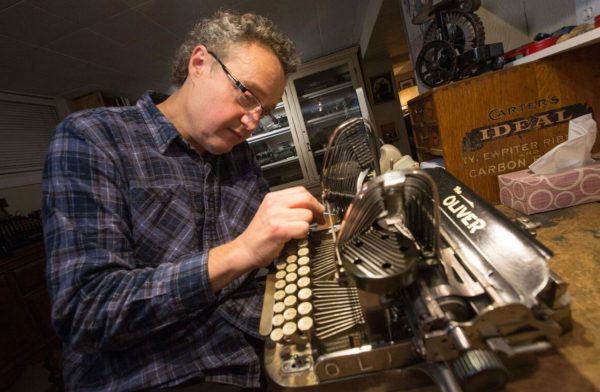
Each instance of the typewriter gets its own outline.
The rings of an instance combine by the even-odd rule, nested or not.
[[[571,329],[569,300],[565,283],[550,270],[547,263],[553,254],[525,230],[506,218],[471,190],[443,169],[381,172],[376,139],[367,119],[351,119],[341,124],[332,134],[327,147],[322,174],[323,201],[332,219],[332,225],[312,231],[305,240],[289,242],[267,278],[260,331],[265,337],[264,365],[271,390],[323,391],[340,389],[377,391],[406,390],[433,382],[441,391],[500,391],[510,379],[508,363],[550,348],[549,340]]]

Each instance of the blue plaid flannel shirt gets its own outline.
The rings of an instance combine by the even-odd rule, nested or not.
[[[260,362],[249,341],[257,337],[262,295],[252,273],[242,276],[215,295],[211,292],[206,262],[209,249],[232,240],[247,227],[268,189],[248,144],[237,145],[230,153],[202,158],[194,151],[156,107],[153,99],[163,99],[147,92],[135,106],[120,108],[100,108],[72,114],[59,125],[50,147],[43,175],[43,216],[47,257],[47,278],[52,304],[52,324],[63,342],[64,373],[67,390],[88,391],[127,391],[168,387],[196,378],[248,387],[259,386]]]

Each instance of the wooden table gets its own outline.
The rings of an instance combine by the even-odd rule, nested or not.
[[[569,284],[568,291],[571,297],[571,307],[574,330],[552,342],[556,348],[548,353],[538,355],[537,366],[525,372],[507,386],[506,391],[575,391],[579,392],[600,391],[600,203],[590,203],[563,209],[533,215],[528,218],[543,225],[537,229],[537,238],[554,252],[554,257],[549,261],[550,268]],[[510,218],[523,216],[518,212],[503,206],[498,206],[500,210]]]

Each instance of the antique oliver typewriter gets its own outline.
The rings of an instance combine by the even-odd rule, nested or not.
[[[310,233],[304,241],[291,241],[267,278],[260,332],[266,337],[264,366],[272,390],[406,390],[432,381],[443,391],[488,391],[502,389],[511,377],[506,365],[517,359],[550,348],[549,338],[560,335],[570,329],[570,311],[566,284],[551,272],[546,262],[552,255],[549,250],[448,173],[441,169],[381,172],[377,141],[367,120],[350,119],[334,130],[327,148],[322,175],[323,200],[329,212],[339,223]]]

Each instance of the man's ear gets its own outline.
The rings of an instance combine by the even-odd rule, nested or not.
[[[203,71],[206,67],[208,63],[207,58],[209,55],[207,49],[204,45],[197,45],[193,50],[189,60],[188,67],[188,76],[193,78],[199,76]]]

